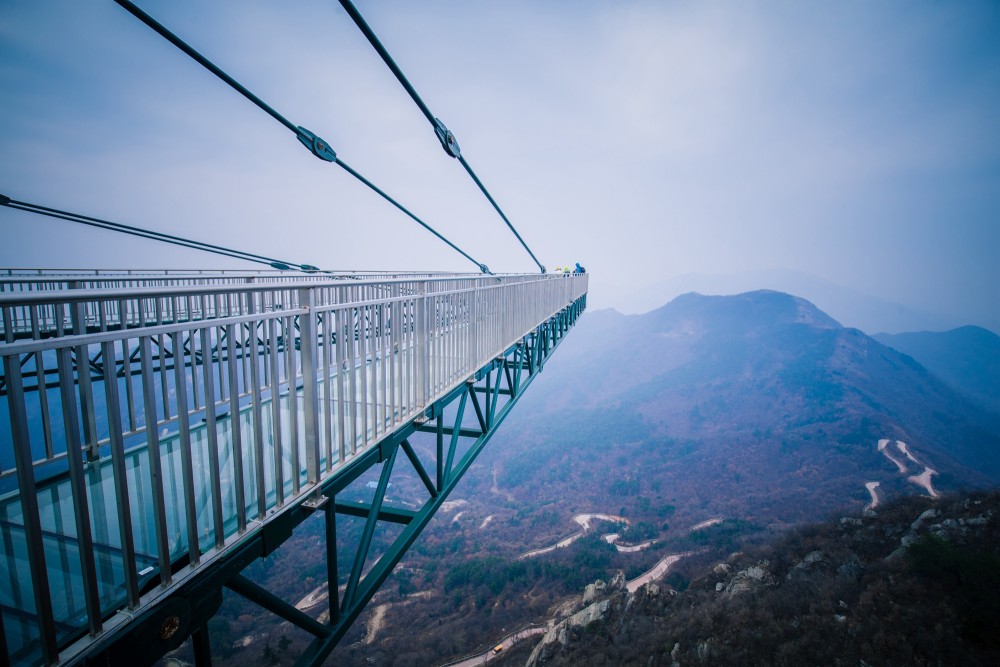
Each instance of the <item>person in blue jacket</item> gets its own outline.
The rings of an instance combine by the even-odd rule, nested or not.
[[[575,265],[575,270],[572,272],[577,273],[586,273],[586,270],[578,261]]]

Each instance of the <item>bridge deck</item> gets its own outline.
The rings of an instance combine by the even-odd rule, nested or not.
[[[82,637],[96,637],[155,602],[289,506],[303,501],[317,488],[402,425],[413,421],[438,397],[450,391],[587,292],[587,276],[461,276],[405,278],[376,281],[200,285],[182,284],[102,289],[24,290],[0,295],[6,343],[0,345],[3,368],[0,387],[0,491],[0,609],[5,651],[14,665],[52,662],[51,653]]]

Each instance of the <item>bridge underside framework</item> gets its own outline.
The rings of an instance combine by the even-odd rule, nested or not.
[[[264,272],[252,275],[7,277],[0,290],[3,329],[0,426],[0,611],[0,654],[13,665],[152,662],[190,637],[199,666],[212,660],[206,622],[218,611],[225,587],[301,628],[314,638],[297,664],[318,664],[327,657],[457,484],[586,306],[587,275],[411,276],[294,280]],[[323,516],[326,538],[327,611],[317,620],[243,575],[244,568],[277,549],[312,515]],[[402,478],[420,493],[404,502],[388,489]],[[351,517],[361,528],[338,538],[338,517]]]

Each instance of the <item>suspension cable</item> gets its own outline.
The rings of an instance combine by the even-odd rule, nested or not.
[[[512,224],[463,156],[454,134],[429,109],[357,9],[350,0],[339,0],[342,6],[425,116],[432,126],[447,155],[458,159],[466,171],[489,201],[514,235],[543,273],[547,273],[545,267],[541,264]]]
[[[294,269],[309,273],[332,273],[310,265],[284,261],[270,257],[151,230],[74,213],[13,199],[0,193],[0,205],[15,209],[116,232],[225,256],[241,260],[267,265],[275,269],[284,270]]]
[[[129,0],[115,0],[115,2],[178,48],[295,134],[299,141],[319,159],[336,164],[426,229],[464,257],[475,264],[482,273],[493,274],[484,263],[479,262],[442,235],[339,158],[329,143],[305,128],[294,124],[201,54]]]

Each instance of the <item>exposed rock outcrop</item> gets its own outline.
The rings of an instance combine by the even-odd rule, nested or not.
[[[762,560],[753,565],[737,572],[730,581],[721,588],[717,584],[716,589],[731,597],[754,592],[763,588],[776,585],[776,581],[770,569],[770,561]]]
[[[600,597],[604,595],[607,590],[607,584],[602,580],[597,580],[597,581],[586,586],[583,596],[583,604],[588,605],[592,603]]]
[[[605,620],[612,606],[612,599],[609,598],[589,605],[581,611],[558,623],[545,634],[528,659],[525,667],[532,667],[545,664],[559,649],[568,645],[573,638],[592,624]]]

